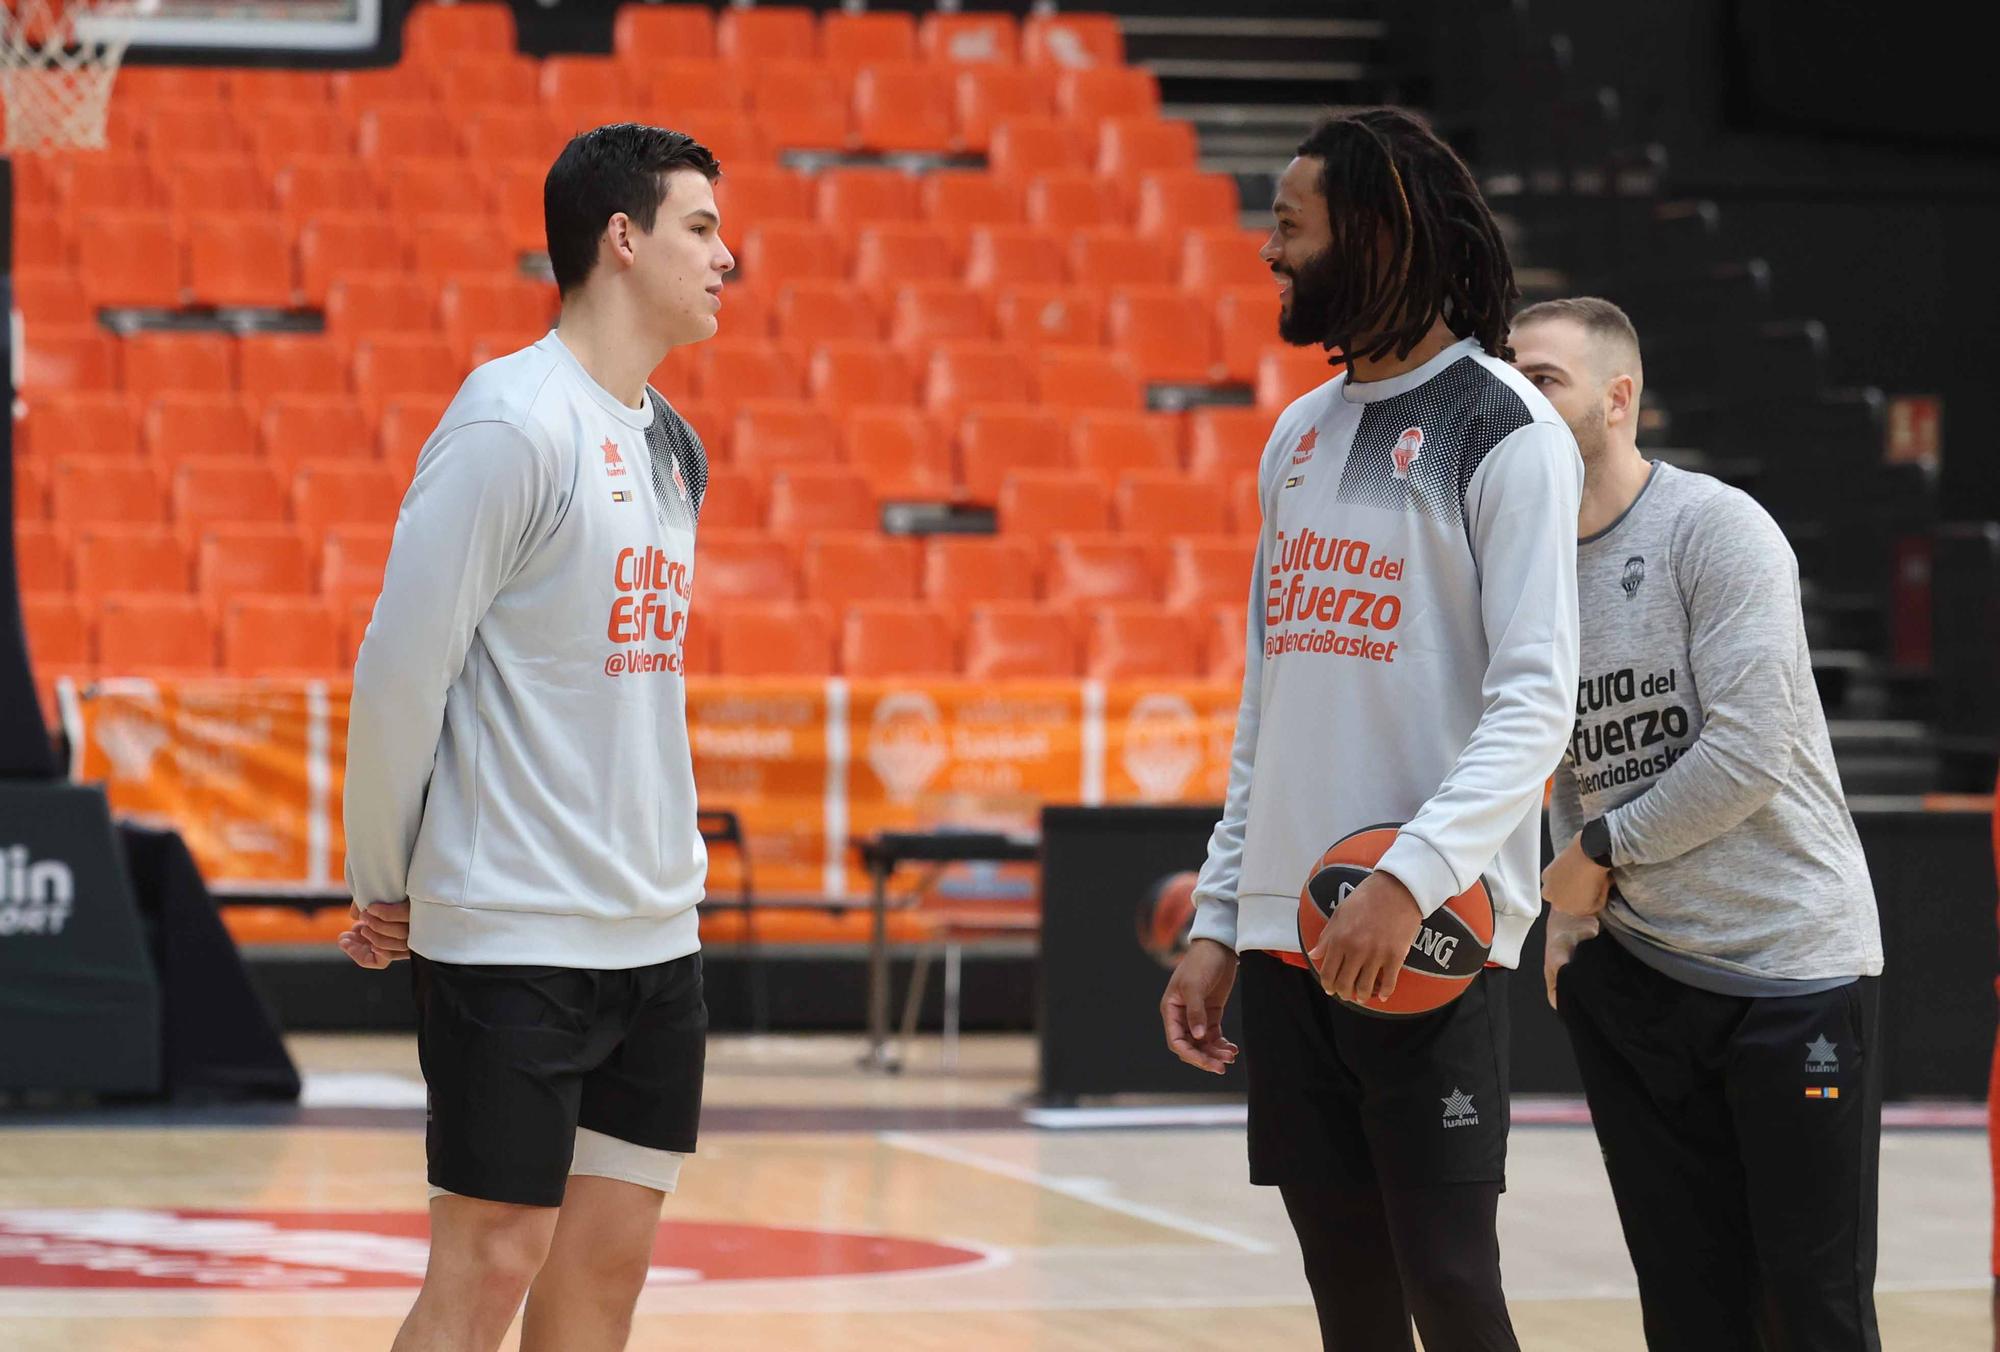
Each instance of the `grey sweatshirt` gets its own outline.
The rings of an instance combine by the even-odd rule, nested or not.
[[[1574,525],[1584,474],[1572,435],[1541,394],[1513,369],[1464,340],[1397,378],[1353,385],[1342,375],[1296,401],[1278,419],[1260,465],[1262,524],[1253,565],[1246,664],[1227,797],[1197,886],[1194,934],[1240,950],[1298,950],[1297,899],[1318,856],[1346,834],[1384,822],[1404,824],[1378,866],[1402,881],[1426,916],[1484,876],[1495,902],[1494,961],[1511,967],[1539,909],[1539,798],[1567,737],[1577,670]]]
[[[357,659],[349,725],[345,806],[348,884],[359,902],[410,900],[412,950],[436,961],[613,969],[660,963],[695,951],[707,856],[697,826],[681,657],[691,592],[696,517],[706,479],[705,454],[687,426],[650,390],[646,410],[631,408],[598,386],[554,334],[473,371],[425,445],[398,518],[382,591]]]
[[[1881,971],[1882,955],[1874,893],[1838,777],[1810,660],[1794,556],[1778,525],[1748,496],[1713,479],[1661,463],[1627,513],[1578,545],[1582,664],[1574,732],[1551,790],[1550,829],[1559,850],[1589,821],[1604,816],[1612,845],[1614,894],[1602,917],[1606,930],[1642,960],[1689,984],[1734,995],[1795,994]]]

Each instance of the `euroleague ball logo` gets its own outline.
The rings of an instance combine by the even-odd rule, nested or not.
[[[1425,437],[1421,428],[1412,426],[1403,431],[1392,449],[1393,475],[1397,480],[1407,480],[1412,468],[1421,457]]]
[[[1194,891],[1198,877],[1194,871],[1183,871],[1161,877],[1141,895],[1136,918],[1137,935],[1140,948],[1166,969],[1173,969],[1188,949],[1195,914]]]

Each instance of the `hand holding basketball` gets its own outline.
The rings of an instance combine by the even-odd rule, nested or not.
[[[356,901],[349,909],[354,925],[338,937],[337,942],[347,956],[358,965],[373,970],[383,970],[393,962],[409,956],[409,903],[372,903],[364,908]]]
[[[1542,896],[1556,910],[1572,916],[1586,917],[1597,914],[1607,903],[1612,874],[1583,853],[1578,836],[1559,854],[1542,875]]]
[[[1160,1006],[1168,1047],[1186,1064],[1221,1075],[1236,1058],[1239,1049],[1222,1035],[1221,1019],[1237,971],[1238,955],[1213,939],[1195,939],[1175,969]]]
[[[1423,923],[1423,914],[1412,893],[1392,874],[1372,871],[1337,908],[1309,953],[1324,990],[1332,996],[1357,1003],[1391,997],[1405,958]]]

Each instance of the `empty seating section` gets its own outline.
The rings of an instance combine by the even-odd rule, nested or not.
[[[1245,571],[1258,512],[1255,472],[1275,411],[1331,375],[1324,353],[1276,341],[1275,293],[1232,177],[1201,170],[1192,126],[1162,116],[1158,80],[1125,62],[1118,23],[1106,15],[862,12],[624,4],[610,55],[520,56],[505,6],[418,4],[397,68],[338,73],[134,68],[121,78],[108,149],[24,164],[17,173],[16,294],[25,318],[24,421],[16,423],[18,544],[34,660],[48,673],[326,675],[348,668],[367,625],[417,453],[469,367],[538,339],[558,308],[540,264],[542,177],[568,135],[604,120],[652,120],[686,129],[718,151],[724,234],[738,255],[715,340],[672,355],[653,380],[704,436],[713,463],[695,570],[701,605],[690,669],[746,677],[1233,679],[1240,674]],[[111,330],[101,309],[321,310],[323,332]],[[995,508],[997,536],[890,537],[879,529],[883,503],[951,499]],[[799,167],[787,151],[985,156],[986,168]],[[1149,385],[1243,386],[1254,404],[1149,412]]]

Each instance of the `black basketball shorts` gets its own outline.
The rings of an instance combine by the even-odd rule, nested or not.
[[[1427,1014],[1391,1018],[1357,1012],[1324,993],[1315,974],[1261,950],[1243,953],[1239,971],[1249,1106],[1248,1143],[1252,1183],[1271,1186],[1368,1187],[1397,1190],[1451,1183],[1504,1183],[1509,1112],[1506,971],[1488,967],[1453,1002]]]
[[[538,966],[447,964],[412,955],[412,978],[418,1018],[418,1049],[429,1097],[426,1140],[431,1187],[465,1197],[535,1206],[561,1205],[581,1129],[648,1151],[685,1155],[695,1150],[703,1081],[707,1024],[700,953],[651,966],[611,971]]]

